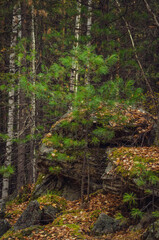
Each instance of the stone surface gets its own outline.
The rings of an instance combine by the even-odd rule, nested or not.
[[[50,205],[49,206],[45,206],[42,210],[41,220],[41,224],[45,225],[54,221],[54,220],[57,216],[57,215],[60,211],[56,208]]]
[[[80,140],[84,138],[85,134],[85,128],[81,123],[78,127],[76,133],[70,128],[64,128],[61,123],[65,121],[73,124],[75,120],[73,113],[69,111],[51,127],[50,132],[43,137],[42,143],[39,149],[38,159],[37,163],[39,172],[44,174],[46,177],[42,184],[35,189],[34,199],[41,194],[48,190],[59,190],[62,192],[62,196],[69,200],[74,200],[80,197],[81,180],[83,175],[84,151],[77,147],[63,149],[63,143],[61,147],[52,142],[52,136],[55,134],[71,138],[74,140],[78,139]],[[128,119],[126,122],[116,122],[110,121],[107,127],[112,131],[114,131],[114,136],[110,140],[109,136],[103,143],[102,137],[99,141],[99,146],[95,148],[92,142],[92,131],[93,131],[102,125],[96,116],[94,116],[94,120],[87,130],[89,132],[87,142],[88,140],[87,155],[87,163],[85,167],[85,179],[84,188],[87,189],[88,177],[88,170],[90,176],[89,178],[90,192],[93,192],[103,188],[101,178],[108,164],[108,160],[106,151],[107,147],[120,146],[124,144],[129,145],[149,145],[148,140],[150,140],[154,125],[154,122],[151,115],[140,110],[131,108],[123,110],[121,105],[119,110],[118,106],[116,110],[122,111],[122,115],[126,115]],[[123,190],[123,184],[118,176],[116,177],[112,183],[112,175],[104,181],[108,184],[104,185],[107,190],[118,194],[121,189]],[[74,159],[68,160],[56,157],[56,151],[59,153],[65,153],[70,156]],[[61,169],[57,176],[57,173],[48,176],[49,171],[49,167]],[[136,134],[136,138],[134,138],[134,131]]]
[[[117,231],[121,228],[120,226],[120,222],[109,216],[104,213],[101,213],[96,222],[94,225],[93,229],[91,230],[96,234],[104,234],[113,233]]]
[[[57,177],[50,174],[47,174],[47,175],[43,177],[43,178],[38,185],[37,183],[35,187],[35,188],[32,194],[31,199],[34,200],[41,196],[42,195],[46,194],[49,190],[50,192],[55,189],[58,181],[58,178]]]
[[[159,238],[159,220],[156,221],[148,227],[147,231],[143,234],[142,239],[143,240],[158,240]]]
[[[33,225],[37,225],[40,224],[41,218],[41,216],[42,212],[41,212],[39,203],[35,200],[36,201],[31,201],[27,207],[19,218],[14,226],[15,231],[16,230],[23,229],[29,227]]]
[[[40,155],[38,161],[38,167],[40,172],[46,175],[45,179],[42,182],[39,186],[37,186],[33,194],[33,199],[35,199],[49,190],[51,191],[56,190],[60,191],[63,197],[64,197],[68,200],[76,200],[80,198],[81,194],[81,184],[83,164],[83,158],[78,158],[71,162],[61,161],[60,162],[55,160],[51,161],[47,159],[47,155],[43,154],[43,152],[39,152]],[[102,181],[101,177],[107,165],[107,156],[105,148],[93,148],[88,150],[89,152],[89,162],[90,184],[90,192],[96,191],[102,188]],[[58,166],[61,168],[60,174],[56,175],[52,174],[48,175],[48,171],[49,167],[55,167]],[[86,176],[85,181],[85,189],[87,189],[87,165],[85,169]]]
[[[0,219],[0,237],[8,231],[11,227],[11,226],[8,222],[8,221],[4,219]]]
[[[68,200],[72,200],[70,201],[76,200],[80,198],[80,185],[78,180],[78,182],[76,181],[63,176],[55,176],[51,174],[47,175],[46,175],[40,184],[36,185],[34,192],[33,191],[31,199],[34,200],[41,196],[42,195],[46,194],[49,190],[51,192],[55,190],[58,191],[61,195],[62,196]]]

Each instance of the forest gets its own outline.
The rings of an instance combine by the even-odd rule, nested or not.
[[[159,239],[159,210],[159,79],[159,4],[157,0],[46,0],[0,0],[0,149],[0,238],[5,239],[115,239]],[[110,229],[100,229],[101,221],[106,221]],[[22,216],[33,211],[37,211],[34,216]],[[26,219],[32,219],[29,224]],[[6,225],[5,230],[1,228]]]

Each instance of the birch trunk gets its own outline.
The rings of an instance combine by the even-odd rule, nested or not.
[[[10,165],[12,160],[12,143],[14,135],[13,129],[14,119],[14,97],[15,93],[14,89],[14,85],[12,83],[11,90],[9,91],[8,98],[9,96],[8,105],[8,115],[7,130],[8,138],[6,144],[6,157],[4,165],[6,166],[6,167]],[[15,63],[15,49],[14,49],[17,43],[17,35],[18,27],[16,13],[17,15],[17,6],[14,6],[13,10],[12,29],[11,46],[10,44],[11,49],[11,52],[9,62],[9,72],[13,75],[14,75],[16,70]],[[3,178],[2,195],[2,202],[6,202],[5,201],[8,196],[9,184],[9,177],[4,176]]]
[[[71,73],[70,82],[70,91],[73,92],[77,92],[78,82],[79,73],[78,72],[79,68],[77,58],[75,57],[73,57],[72,69]],[[77,51],[79,46],[80,28],[81,12],[81,4],[78,0],[77,2],[77,13],[75,23],[75,34],[76,44],[74,46],[76,55],[77,55]]]
[[[87,26],[87,34],[88,40],[87,47],[89,48],[91,45],[90,38],[91,34],[92,20],[92,0],[88,0],[88,11]],[[90,83],[90,79],[89,68],[89,61],[88,63],[85,76],[85,83],[88,84]],[[89,54],[88,57],[89,59]]]

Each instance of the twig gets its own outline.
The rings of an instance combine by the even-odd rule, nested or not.
[[[143,0],[145,3],[147,9],[153,17],[155,22],[158,27],[159,27],[159,20],[158,22],[157,17],[150,7],[146,0]]]
[[[154,104],[155,107],[157,108],[156,104],[154,100],[154,95],[152,89],[148,80],[145,74],[144,70],[137,54],[137,50],[136,49],[134,40],[132,35],[131,32],[129,25],[124,16],[122,18],[125,23],[131,42],[132,46],[133,47],[136,60],[139,66],[143,77],[148,87],[152,97]],[[120,6],[121,7],[119,2],[120,1],[116,0],[116,3],[118,7],[120,12],[121,12]]]

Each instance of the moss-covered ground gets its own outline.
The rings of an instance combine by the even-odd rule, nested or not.
[[[79,239],[92,240],[100,239],[102,240],[109,239],[116,240],[120,239],[124,240],[128,239],[132,240],[135,239],[139,239],[143,231],[131,231],[127,228],[122,231],[112,234],[100,236],[96,236],[92,234],[92,227],[99,215],[99,214],[103,212],[111,216],[115,216],[120,210],[122,203],[122,197],[110,194],[105,194],[101,192],[96,193],[98,194],[93,194],[90,196],[90,200],[89,204],[86,204],[82,209],[80,200],[72,201],[67,201],[63,198],[56,195],[50,193],[43,196],[38,199],[41,207],[45,205],[50,205],[50,204],[59,208],[62,210],[62,214],[55,219],[53,223],[43,226],[35,226],[25,229],[19,231],[9,230],[0,240],[8,239],[6,240],[17,239],[27,239],[38,240],[42,239],[69,240]],[[8,220],[12,226],[13,226],[21,214],[23,210],[27,207],[28,202],[18,204],[15,200],[7,205]]]

